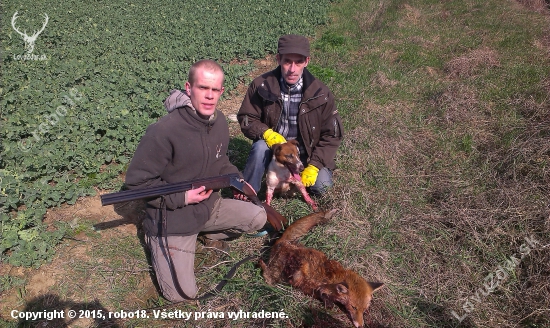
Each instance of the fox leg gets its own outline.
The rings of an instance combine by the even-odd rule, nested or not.
[[[270,271],[265,263],[261,258],[258,263],[262,271],[262,275],[268,285],[272,286],[276,283],[275,282],[273,278],[270,273]]]

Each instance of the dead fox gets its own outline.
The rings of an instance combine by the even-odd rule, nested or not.
[[[329,260],[325,254],[315,249],[305,247],[297,243],[297,239],[305,234],[316,225],[327,222],[338,210],[334,209],[328,212],[320,212],[311,214],[296,221],[290,225],[272,247],[269,260],[267,264],[260,259],[259,263],[266,281],[270,286],[282,281],[300,290],[305,294],[312,296],[330,305],[335,304],[346,313],[355,327],[363,327],[364,323],[363,315],[370,305],[372,293],[382,287],[383,283],[368,282],[352,270],[346,269],[337,261]]]

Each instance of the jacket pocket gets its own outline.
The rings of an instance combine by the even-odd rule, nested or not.
[[[335,117],[333,118],[332,127],[332,133],[331,133],[334,137],[341,138],[342,136],[342,129],[340,120],[339,120]]]
[[[322,126],[321,126],[317,116],[314,111],[306,112],[305,117],[306,127],[307,125],[308,136],[307,136],[309,140],[306,140],[305,136],[303,136],[304,142],[308,142],[308,146],[311,150],[314,147],[316,142],[320,139],[321,131]]]

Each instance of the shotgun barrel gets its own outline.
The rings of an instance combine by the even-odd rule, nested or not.
[[[248,197],[253,204],[263,207],[266,211],[267,219],[277,232],[287,225],[287,219],[270,206],[261,202],[253,189],[241,179],[238,173],[186,181],[178,183],[173,183],[150,188],[132,190],[128,190],[102,195],[100,195],[102,206],[148,198],[155,198],[160,196],[189,190],[205,186],[206,190],[212,190],[230,187],[234,188]]]
[[[102,195],[100,195],[102,206],[131,201],[140,199],[153,198],[178,192],[182,192],[200,187],[205,186],[207,190],[212,190],[224,188],[232,186],[232,182],[240,181],[240,177],[238,173],[231,174],[185,181],[177,183],[171,183],[150,188],[132,190],[128,190]]]

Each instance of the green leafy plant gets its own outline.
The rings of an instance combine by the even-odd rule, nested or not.
[[[20,286],[24,285],[26,279],[15,276],[9,275],[1,275],[0,278],[0,293],[11,288]]]

